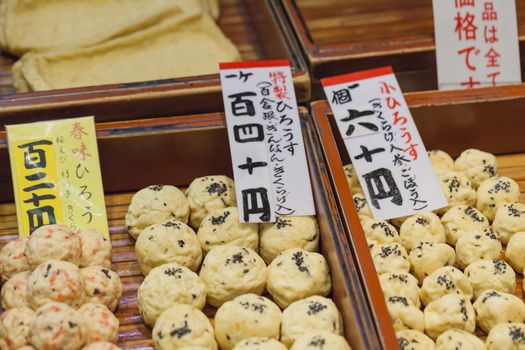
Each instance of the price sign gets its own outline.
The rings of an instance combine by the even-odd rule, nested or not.
[[[109,238],[108,226],[93,117],[80,118],[6,126],[19,230],[20,236],[27,236],[40,226],[51,224],[66,224],[73,230],[85,227],[93,227]]]
[[[374,218],[378,220],[383,220],[410,215],[424,211],[429,211],[446,206],[447,202],[441,189],[424,146],[391,67],[382,68],[327,78],[321,81],[335,118],[339,130],[357,173]]]
[[[220,73],[232,161],[241,221],[246,222],[275,222],[276,216],[297,215],[311,215],[315,214],[311,187],[295,94],[292,80],[292,76],[288,61],[258,61],[254,62],[224,63],[220,65]]]

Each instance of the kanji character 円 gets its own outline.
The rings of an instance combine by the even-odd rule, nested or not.
[[[365,174],[363,176],[372,204],[375,208],[380,209],[379,200],[383,199],[392,198],[391,202],[399,206],[402,205],[403,201],[400,191],[390,170],[385,168],[380,168]]]
[[[261,187],[259,188],[247,189],[241,191],[242,197],[242,201],[244,216],[243,215],[244,221],[248,221],[250,215],[262,214],[259,217],[261,221],[269,221],[271,217],[271,210],[268,196],[268,192],[266,188]]]

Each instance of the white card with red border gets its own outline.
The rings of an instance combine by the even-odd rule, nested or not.
[[[462,89],[505,85],[521,83],[521,76],[518,31],[515,0],[433,0],[434,25],[438,80],[439,90]]]
[[[241,222],[274,222],[278,216],[292,216],[315,215],[315,210],[300,121],[290,66],[288,60],[262,61],[227,63],[220,63],[220,73],[224,106],[225,111],[240,218]]]
[[[447,203],[429,159],[426,150],[391,67],[375,69],[332,77],[321,80],[327,98],[329,102],[340,133],[342,137],[375,220],[385,220],[414,214],[425,211],[430,211],[444,207]]]

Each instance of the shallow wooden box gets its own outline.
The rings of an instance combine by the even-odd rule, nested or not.
[[[331,0],[327,1],[307,0],[282,0],[283,5],[306,56],[310,69],[313,87],[312,93],[315,99],[325,98],[318,79],[345,73],[389,65],[393,66],[402,88],[405,92],[412,91],[437,90],[437,83],[432,0]],[[522,57],[525,57],[525,1],[516,1],[518,16],[518,30]],[[522,59],[522,72],[525,72],[525,59]]]
[[[14,59],[3,54],[0,58],[0,129],[9,122],[24,122],[57,118],[74,115],[90,115],[92,108],[97,108],[97,121],[109,121],[130,119],[139,114],[152,116],[165,116],[185,114],[216,112],[223,110],[219,74],[188,77],[164,80],[45,91],[15,94],[12,86],[11,69]],[[307,66],[280,3],[272,0],[221,0],[221,14],[217,24],[239,49],[243,60],[278,59],[288,59],[291,63],[294,84],[298,101],[305,102],[310,101],[310,80]]]
[[[134,253],[134,243],[126,231],[124,217],[132,195],[135,191],[148,185],[160,183],[185,187],[196,177],[217,174],[232,174],[225,120],[222,114],[194,115],[97,124],[97,134],[113,251],[113,269],[118,271],[124,284],[124,292],[117,313],[121,323],[119,343],[124,349],[151,349],[151,330],[142,323],[137,308],[136,291],[142,279]],[[330,265],[333,284],[332,296],[343,315],[346,336],[353,349],[362,350],[383,348],[376,329],[356,266],[352,258],[350,247],[330,184],[330,180],[311,118],[305,108],[300,108],[301,120],[319,225],[321,234],[321,250]],[[5,133],[0,131],[0,204],[0,227],[0,246],[17,237],[18,232],[11,188]],[[205,312],[212,318],[215,310],[207,306]]]
[[[525,203],[525,144],[522,139],[525,134],[525,119],[523,113],[525,106],[525,85],[437,93],[406,93],[405,97],[427,150],[438,149],[446,151],[455,159],[466,148],[476,148],[497,154],[499,168],[498,173],[512,178],[518,182],[521,190],[520,202]],[[391,321],[362,227],[359,220],[345,175],[343,167],[350,159],[338,131],[328,102],[324,100],[311,103],[311,111],[318,134],[337,198],[352,246],[353,252],[361,274],[366,282],[366,291],[381,336],[388,349],[398,349]],[[522,292],[522,276],[517,273],[516,295],[523,299]]]

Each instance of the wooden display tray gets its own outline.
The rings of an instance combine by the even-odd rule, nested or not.
[[[213,112],[223,111],[219,74],[189,77],[155,81],[108,85],[16,94],[12,88],[11,67],[15,59],[4,54],[0,59],[0,128],[13,121],[20,122],[54,119],[74,115],[80,116],[92,114],[93,108],[97,108],[97,121],[112,121],[130,119],[140,114],[152,117]],[[291,63],[294,84],[298,102],[306,102],[310,100],[310,82],[308,69],[300,48],[287,21],[280,3],[272,0],[221,0],[221,14],[217,24],[239,49],[243,60],[279,59],[288,59]]]
[[[466,148],[476,148],[497,154],[499,168],[498,173],[512,178],[518,182],[521,190],[520,202],[525,203],[525,145],[522,140],[525,133],[525,119],[522,112],[525,107],[525,85],[498,88],[488,88],[476,90],[454,91],[437,94],[431,92],[423,93],[406,93],[405,97],[427,150],[440,149],[445,151],[455,158]],[[366,290],[378,327],[381,331],[385,343],[391,344],[395,339],[388,338],[393,334],[392,322],[387,310],[384,298],[368,247],[365,236],[356,211],[350,190],[344,173],[343,164],[349,163],[350,159],[338,131],[328,102],[324,100],[311,103],[311,111],[338,201],[340,205],[347,230],[360,271],[366,283]],[[516,295],[523,299],[522,284],[523,275],[517,274]],[[387,349],[398,349],[396,343]]]
[[[186,116],[96,124],[101,165],[113,251],[113,268],[121,276],[124,286],[124,292],[117,313],[121,323],[119,343],[124,349],[151,349],[151,330],[142,323],[137,308],[136,291],[142,280],[134,252],[134,242],[127,233],[124,222],[124,216],[133,193],[148,185],[160,183],[176,185],[183,189],[196,177],[217,174],[232,174],[225,120],[222,114]],[[311,117],[301,108],[301,120],[314,196],[321,237],[321,250],[330,265],[333,284],[332,296],[343,316],[346,337],[354,350],[379,349],[385,348],[379,338],[356,266],[351,256],[351,252],[323,158]],[[2,176],[0,183],[0,202],[8,202],[0,205],[0,248],[9,240],[16,238],[18,233],[10,180],[5,133],[0,131],[0,169]],[[207,306],[205,312],[212,318],[215,310]]]
[[[313,86],[312,94],[316,99],[325,98],[318,80],[321,78],[388,65],[393,66],[403,91],[437,90],[437,79],[432,6],[432,0],[335,0],[327,1],[305,0],[281,0],[302,47],[305,52],[310,69]],[[525,1],[516,1],[518,16],[519,36],[521,53],[525,52]],[[522,59],[522,72],[525,72],[525,59]]]

